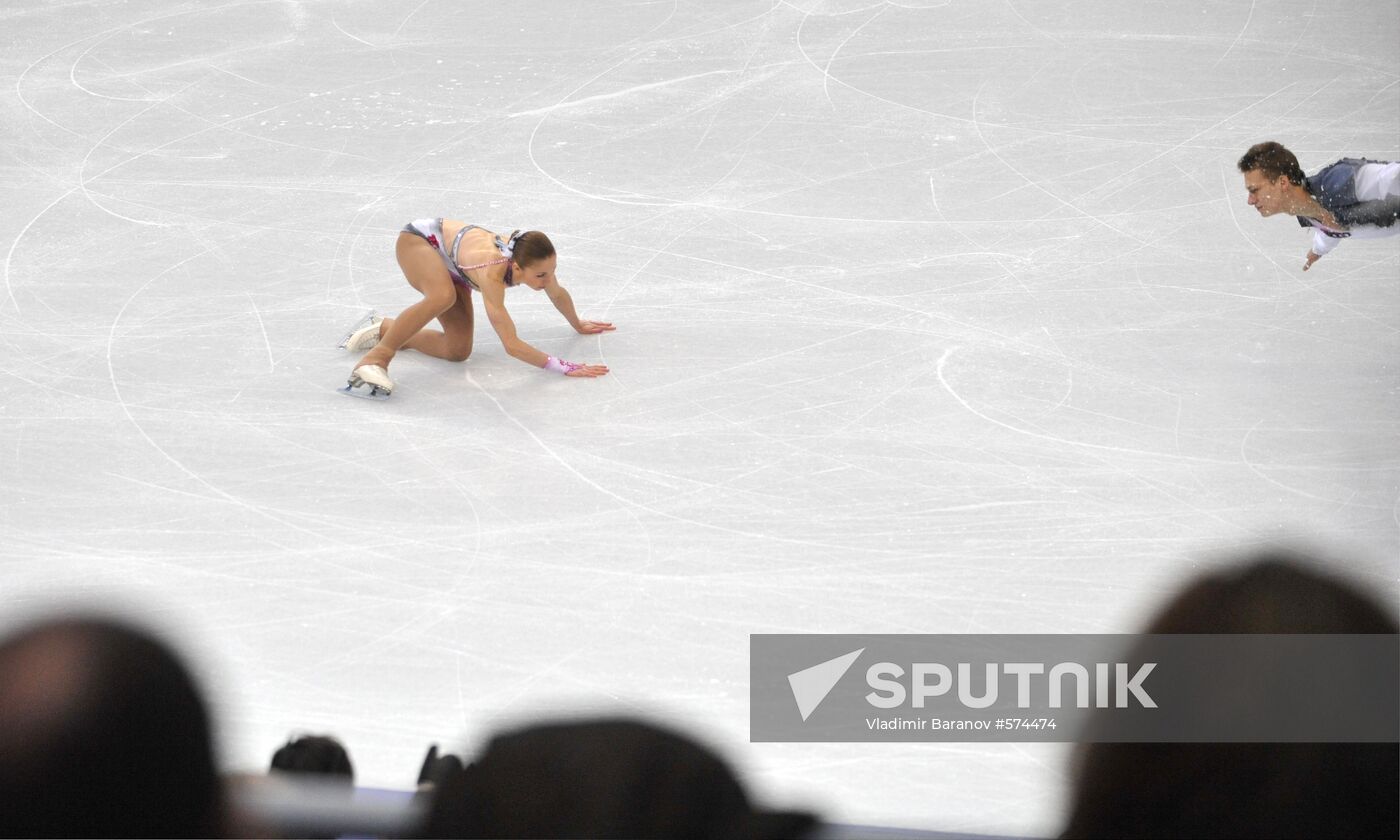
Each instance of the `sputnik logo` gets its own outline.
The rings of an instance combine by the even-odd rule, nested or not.
[[[788,675],[788,680],[803,721],[807,720],[865,649],[863,648]]]

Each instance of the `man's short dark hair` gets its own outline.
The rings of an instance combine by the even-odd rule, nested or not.
[[[354,771],[347,751],[340,741],[330,736],[304,736],[290,740],[275,752],[271,762],[271,770],[283,772],[344,778],[348,782],[353,783]]]
[[[1238,162],[1239,171],[1243,173],[1255,170],[1262,172],[1270,181],[1275,181],[1280,177],[1285,177],[1295,185],[1302,185],[1306,177],[1295,155],[1280,143],[1272,141],[1267,141],[1256,144],[1248,149]]]

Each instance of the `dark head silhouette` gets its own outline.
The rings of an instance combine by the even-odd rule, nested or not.
[[[212,749],[209,717],[203,700],[189,673],[172,651],[149,634],[115,620],[76,617],[30,625],[0,642],[0,834],[11,836],[119,837],[216,836],[222,832],[222,797]]]
[[[729,840],[801,837],[815,822],[808,814],[756,812],[731,769],[713,753],[682,736],[644,723],[626,720],[599,720],[541,725],[498,736],[474,762],[439,787],[426,832],[429,837],[469,837],[722,838]]]
[[[1193,837],[1236,838],[1397,837],[1397,790],[1400,786],[1400,747],[1395,744],[1308,743],[1098,743],[1085,745],[1078,754],[1078,773],[1066,838],[1170,838]],[[1397,622],[1376,600],[1304,557],[1279,551],[1256,555],[1240,565],[1201,576],[1172,598],[1142,632],[1149,634],[1358,634],[1397,633]],[[1242,668],[1238,692],[1251,690],[1250,673]]]
[[[275,752],[270,765],[272,771],[324,777],[328,780],[342,779],[348,784],[353,784],[354,772],[347,750],[337,739],[329,736],[308,736],[293,738]]]

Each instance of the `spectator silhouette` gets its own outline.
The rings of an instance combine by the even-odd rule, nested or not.
[[[1400,835],[1397,792],[1400,788],[1400,745],[1385,743],[1099,743],[1083,745],[1077,756],[1077,781],[1064,838],[1395,838]],[[1237,567],[1202,575],[1168,603],[1143,632],[1149,634],[1396,634],[1397,623],[1384,607],[1349,583],[1319,570],[1311,560],[1287,553],[1269,551]],[[1241,686],[1247,691],[1249,675],[1241,672]]]
[[[538,725],[495,737],[473,763],[444,781],[435,797],[425,835],[440,838],[501,837],[683,838],[735,840],[802,837],[816,822],[809,814],[764,812],[753,809],[736,776],[719,757],[682,736],[647,724],[628,720],[598,720]]]
[[[292,739],[275,752],[271,762],[270,771],[325,777],[327,781],[343,779],[347,784],[354,785],[354,771],[347,750],[340,741],[330,736],[317,736],[310,735]]]
[[[0,643],[0,835],[40,837],[210,837],[224,834],[223,798],[214,760],[209,716],[199,690],[176,654],[151,635],[118,621],[89,617],[74,617],[42,622],[19,630]]]

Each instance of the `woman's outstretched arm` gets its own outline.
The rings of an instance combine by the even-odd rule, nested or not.
[[[565,318],[574,329],[581,334],[595,334],[615,330],[614,324],[607,322],[583,320],[578,317],[571,297],[566,289],[555,280],[546,286],[545,290],[554,306]]]
[[[595,377],[604,375],[609,372],[605,365],[580,364],[563,361],[541,351],[519,338],[513,321],[505,308],[503,298],[503,288],[488,288],[482,291],[483,305],[489,321],[499,337],[508,355],[535,366],[574,377]]]

